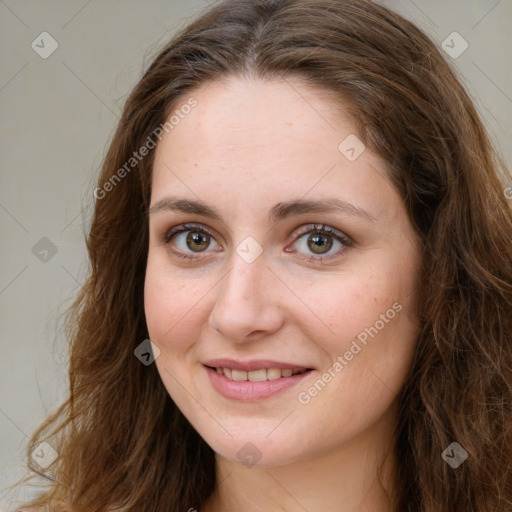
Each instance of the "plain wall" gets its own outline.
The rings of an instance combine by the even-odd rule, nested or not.
[[[149,62],[144,55],[151,55],[208,2],[200,0],[115,0],[109,1],[8,0],[0,3],[1,72],[0,77],[0,121],[1,137],[0,220],[2,235],[0,258],[0,316],[1,320],[0,395],[0,511],[11,510],[31,493],[24,489],[10,491],[7,486],[23,476],[28,438],[48,413],[64,400],[67,390],[65,338],[57,330],[59,317],[84,280],[87,269],[84,235],[90,216],[95,178],[127,95]],[[390,0],[381,2],[403,14],[425,30],[439,46],[455,30],[468,42],[468,49],[457,58],[447,57],[454,64],[508,165],[512,162],[510,135],[512,131],[512,2],[493,0]],[[58,42],[58,48],[45,60],[30,46],[35,39],[40,52],[51,49],[49,38],[42,46],[38,37],[45,30]]]

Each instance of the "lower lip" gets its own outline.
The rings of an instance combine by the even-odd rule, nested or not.
[[[205,367],[213,387],[218,393],[227,398],[236,400],[249,401],[263,399],[294,386],[308,376],[313,371],[308,371],[288,377],[281,377],[277,379],[256,382],[250,381],[236,381],[229,379],[223,374],[219,374],[216,369]]]

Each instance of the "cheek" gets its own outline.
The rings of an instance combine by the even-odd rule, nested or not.
[[[211,308],[212,294],[219,278],[217,274],[210,272],[203,275],[175,267],[171,268],[164,255],[156,254],[152,256],[150,251],[146,272],[144,287],[144,304],[146,323],[150,339],[161,349],[161,355],[156,363],[164,363],[177,368],[178,359],[183,355],[187,354],[192,357],[196,341],[201,338],[201,331],[208,326],[208,315]]]
[[[304,412],[304,436],[310,435],[309,418],[316,418],[318,430],[324,437],[336,440],[356,435],[363,427],[374,423],[386,412],[399,392],[410,367],[419,331],[408,315],[408,294],[402,295],[398,280],[390,279],[383,273],[378,277],[368,276],[340,281],[339,291],[335,292],[332,287],[325,290],[324,300],[316,293],[309,298],[322,307],[325,315],[323,319],[335,333],[322,329],[329,334],[321,336],[315,333],[314,322],[309,323],[309,336],[327,356],[325,367],[321,370],[318,381],[297,390],[297,399]]]
[[[176,272],[171,273],[165,265],[157,265],[149,257],[144,286],[144,308],[149,337],[160,349],[160,354],[155,363],[163,383],[169,394],[182,410],[190,415],[194,411],[189,407],[188,394],[184,392],[183,383],[188,382],[187,367],[187,357],[194,342],[199,336],[199,321],[198,317],[201,294],[198,286],[190,285],[182,280],[177,279]],[[197,392],[194,388],[193,383],[189,382],[186,386],[195,396]]]
[[[344,366],[343,371],[345,383],[350,382],[349,388],[359,387],[363,384],[361,391],[364,395],[369,376],[372,381],[381,379],[393,389],[399,387],[409,368],[419,331],[414,321],[413,306],[411,288],[415,279],[408,279],[409,274],[406,266],[399,266],[390,261],[377,269],[368,267],[358,272],[351,272],[337,280],[330,276],[323,282],[317,280],[313,286],[300,288],[305,303],[314,305],[313,314],[303,315],[302,325],[309,334],[308,338],[315,342],[327,357],[328,365],[342,357]]]
[[[313,282],[306,284],[297,283],[296,294],[303,302],[296,309],[295,318],[306,324],[311,331],[316,327],[318,335],[310,337],[312,341],[321,338],[325,339],[322,343],[330,354],[344,349],[344,342],[349,342],[367,327],[374,324],[382,314],[392,307],[393,303],[400,300],[400,292],[395,280],[391,279],[380,268],[378,272],[370,269],[362,269],[357,272],[353,271],[337,276],[329,275],[321,276]]]
[[[146,272],[144,287],[144,305],[146,321],[150,338],[154,342],[162,349],[178,349],[181,342],[186,342],[187,338],[182,335],[184,330],[194,315],[194,306],[200,299],[197,286],[189,286],[183,281],[178,279],[176,273],[172,273],[163,265],[159,265],[155,258],[149,257]]]

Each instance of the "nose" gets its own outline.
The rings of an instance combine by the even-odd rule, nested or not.
[[[234,251],[232,266],[215,288],[217,292],[215,304],[210,314],[209,322],[211,327],[217,331],[225,338],[234,343],[243,343],[268,336],[279,330],[283,323],[283,311],[280,305],[279,293],[277,289],[279,281],[268,266],[263,252],[253,263],[247,263]]]

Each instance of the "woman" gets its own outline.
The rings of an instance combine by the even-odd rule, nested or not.
[[[499,174],[510,176],[493,148],[468,95],[431,41],[409,22],[385,8],[366,0],[229,0],[217,4],[177,35],[158,55],[128,99],[95,190],[96,206],[87,243],[92,271],[76,302],[69,324],[72,343],[69,400],[35,432],[28,454],[44,441],[55,449],[58,458],[45,468],[29,459],[31,469],[51,479],[50,489],[30,506],[73,511],[178,511],[283,510],[452,512],[462,510],[511,512],[512,506],[511,212]]]

